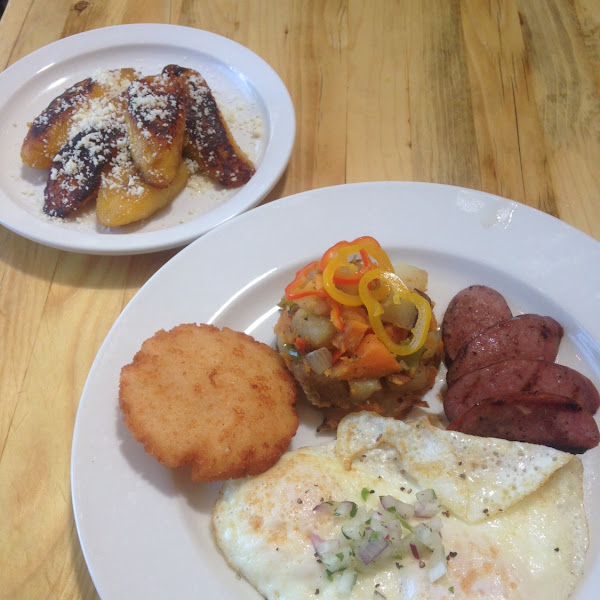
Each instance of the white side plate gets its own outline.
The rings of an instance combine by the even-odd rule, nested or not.
[[[94,30],[68,37],[42,48],[20,60],[0,74],[0,207],[0,224],[27,238],[43,244],[65,250],[98,254],[131,254],[155,251],[185,245],[219,224],[258,204],[274,186],[287,166],[295,138],[295,115],[290,97],[282,81],[271,67],[250,50],[226,38],[199,29],[170,25],[141,24],[117,26]],[[98,224],[92,206],[79,217],[71,220],[50,218],[43,214],[43,192],[48,172],[29,168],[21,163],[20,148],[30,122],[58,95],[70,86],[99,70],[133,67],[145,75],[158,73],[170,62],[192,68],[202,73],[211,88],[236,140],[257,166],[257,172],[245,186],[234,190],[223,190],[198,177],[169,207],[142,223],[120,228],[105,228]]]

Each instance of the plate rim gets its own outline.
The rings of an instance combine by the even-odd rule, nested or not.
[[[298,193],[261,206],[245,213],[208,233],[191,244],[157,271],[139,291],[116,320],[100,348],[91,369],[83,391],[74,429],[71,465],[71,479],[74,517],[85,559],[95,584],[100,594],[96,578],[99,574],[92,568],[82,533],[79,506],[77,472],[77,446],[79,442],[82,409],[85,405],[88,385],[92,385],[95,372],[120,328],[125,327],[122,323],[128,319],[129,312],[137,310],[138,306],[161,280],[165,273],[173,273],[203,247],[219,240],[227,229],[239,230],[256,221],[272,221],[273,215],[291,209],[306,208],[307,196],[313,209],[319,197],[335,194],[338,205],[341,194],[352,191],[376,194],[388,189],[400,197],[402,193],[418,195],[423,190],[439,192],[441,196],[452,194],[457,196],[466,195],[467,199],[483,200],[483,210],[493,204],[502,209],[508,208],[514,211],[512,216],[527,223],[531,218],[544,222],[546,227],[574,239],[587,250],[591,250],[600,258],[600,243],[589,235],[552,216],[520,203],[488,193],[457,186],[422,182],[397,182],[365,182],[325,187]],[[595,582],[589,586],[590,577],[584,577],[584,591],[581,581],[577,589],[577,599],[586,589],[592,589],[600,576],[594,569]],[[600,321],[593,323],[591,335],[595,344],[600,344]],[[478,218],[477,208],[468,207],[464,210],[465,218]],[[600,563],[600,557],[596,554],[593,558],[596,569]],[[600,295],[594,299],[588,299],[588,303],[600,303]],[[151,329],[156,330],[162,326],[158,321]],[[514,226],[514,221],[509,221],[507,228]],[[304,260],[302,255],[297,259],[300,263]],[[595,550],[599,540],[594,539]],[[500,224],[498,231],[505,231]],[[482,230],[491,231],[483,225]]]
[[[0,224],[16,234],[43,245],[60,250],[100,255],[129,255],[153,252],[186,246],[211,229],[257,205],[272,191],[288,166],[296,138],[296,115],[290,94],[278,73],[260,56],[238,42],[210,31],[182,25],[149,23],[137,23],[102,27],[78,33],[52,42],[24,56],[0,73],[0,108],[9,102],[26,82],[27,78],[68,60],[75,60],[73,51],[84,42],[87,47],[83,55],[108,50],[112,47],[168,44],[174,48],[187,48],[206,53],[225,66],[242,75],[247,76],[241,67],[250,62],[253,72],[248,81],[263,104],[269,121],[264,154],[253,178],[220,206],[190,221],[154,231],[102,234],[58,227],[52,223],[37,218],[19,206],[14,197],[0,189]],[[227,58],[214,54],[206,47],[211,44],[216,44],[231,51]],[[269,86],[269,98],[259,87]],[[192,37],[197,46],[190,45]]]

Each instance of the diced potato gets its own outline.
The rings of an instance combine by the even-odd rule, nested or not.
[[[400,277],[411,290],[417,289],[423,292],[427,292],[428,279],[428,275],[427,271],[401,261],[399,261],[393,264],[395,273]]]
[[[309,345],[316,348],[327,345],[336,332],[335,326],[333,325],[328,317],[319,316],[302,309],[297,310],[292,318],[292,325],[296,330],[299,336],[307,341]]]

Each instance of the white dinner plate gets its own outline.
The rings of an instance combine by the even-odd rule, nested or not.
[[[275,71],[257,55],[236,42],[212,33],[188,27],[159,24],[136,24],[102,28],[71,36],[48,45],[28,55],[0,73],[0,204],[0,224],[25,237],[43,244],[65,250],[98,254],[133,254],[183,246],[217,225],[258,204],[274,186],[287,166],[295,138],[295,113],[287,89]],[[105,228],[97,223],[92,205],[77,218],[68,220],[47,217],[43,212],[43,193],[48,171],[29,168],[21,163],[20,148],[30,122],[58,95],[71,85],[92,75],[99,70],[134,67],[144,75],[155,74],[171,63],[193,68],[202,73],[211,88],[236,141],[254,162],[258,169],[252,179],[241,188],[230,190],[219,188],[197,175],[169,207],[142,223],[120,228]]]
[[[439,322],[452,295],[472,283],[491,285],[504,294],[514,312],[535,312],[554,316],[566,329],[558,360],[582,372],[600,384],[600,243],[561,221],[516,202],[468,189],[423,183],[382,182],[345,185],[306,192],[258,207],[211,231],[179,253],[147,282],[121,314],[99,351],[83,391],[75,428],[72,453],[72,488],[75,517],[84,555],[98,592],[104,600],[180,598],[259,599],[259,595],[229,569],[216,547],[210,532],[210,512],[220,485],[190,482],[187,473],[167,470],[148,456],[124,426],[117,403],[120,368],[130,362],[144,340],[160,329],[188,322],[205,322],[245,331],[263,342],[274,344],[273,327],[283,289],[299,269],[337,241],[369,234],[378,239],[393,261],[402,259],[429,271],[429,294],[436,303],[435,312]],[[574,596],[575,600],[591,599],[600,584],[600,447],[584,454],[585,498],[591,534],[586,573]],[[312,409],[302,408],[300,429],[290,445],[296,447],[330,439],[331,435],[314,433],[320,417]],[[439,373],[436,387],[426,397],[435,413],[442,410],[438,395],[444,372]]]

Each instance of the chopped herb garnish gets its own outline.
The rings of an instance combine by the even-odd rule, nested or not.
[[[362,488],[361,493],[361,497],[363,501],[367,501],[366,500],[370,492],[369,491],[367,488]]]

